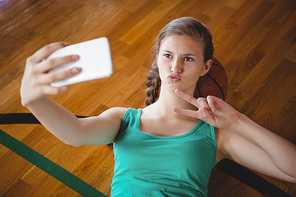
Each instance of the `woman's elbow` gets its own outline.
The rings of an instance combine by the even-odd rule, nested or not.
[[[82,145],[83,145],[83,143],[81,139],[69,139],[65,140],[60,140],[67,145],[74,146],[74,147],[78,147]]]
[[[81,143],[77,143],[69,142],[65,143],[67,142],[63,142],[67,145],[74,146],[74,147],[78,147],[82,145]]]
[[[296,178],[293,178],[292,183],[296,183]]]

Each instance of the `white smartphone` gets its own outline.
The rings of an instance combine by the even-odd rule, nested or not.
[[[58,72],[66,70],[74,67],[78,67],[82,69],[80,73],[74,76],[68,78],[64,80],[52,83],[51,82],[51,86],[55,87],[59,87],[86,81],[108,77],[113,73],[113,67],[111,55],[110,46],[107,37],[103,37],[92,40],[72,45],[59,49],[50,55],[47,59],[49,59],[71,55],[79,55],[80,59],[78,61],[66,64],[62,66],[55,68],[49,72]]]

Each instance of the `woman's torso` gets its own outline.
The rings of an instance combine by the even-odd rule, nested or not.
[[[165,121],[153,121],[148,117],[142,116],[142,110],[129,109],[124,116],[117,140],[114,147],[115,159],[115,172],[112,185],[113,194],[120,192],[120,195],[124,195],[120,189],[130,187],[129,190],[134,190],[143,191],[143,189],[155,189],[158,191],[173,191],[181,193],[186,192],[198,192],[202,191],[206,196],[207,184],[212,169],[216,164],[216,144],[214,128],[202,121],[195,122],[191,122],[193,128],[188,130],[184,129],[178,133],[179,128],[184,124],[173,124],[166,127]],[[152,128],[157,128],[156,132],[148,133]],[[148,129],[143,132],[142,128]],[[174,134],[169,137],[168,134]],[[164,129],[167,131],[162,131]]]

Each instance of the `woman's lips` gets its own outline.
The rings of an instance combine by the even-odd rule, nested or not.
[[[173,82],[177,82],[177,81],[181,80],[181,77],[177,75],[171,74],[169,76],[168,74],[168,79]]]

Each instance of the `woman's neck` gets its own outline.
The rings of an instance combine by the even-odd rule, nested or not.
[[[197,110],[197,108],[188,102],[181,98],[173,92],[166,90],[162,89],[158,100],[151,106],[153,108],[153,112],[158,114],[160,116],[164,117],[177,118],[179,119],[190,118],[183,115],[177,113],[173,111],[173,107],[177,107],[182,109],[186,109]]]

